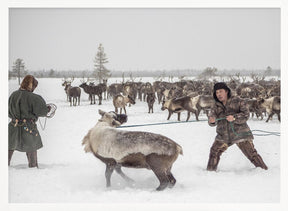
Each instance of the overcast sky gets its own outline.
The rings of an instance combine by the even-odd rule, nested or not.
[[[30,70],[46,69],[65,70],[76,70],[93,69],[93,60],[96,54],[98,45],[102,43],[109,62],[106,67],[111,70],[132,70],[187,69],[203,69],[207,67],[216,67],[220,69],[265,69],[268,65],[275,69],[280,67],[280,9],[186,9],[70,9],[21,9],[9,9],[9,61],[10,69],[15,59],[20,58],[24,60],[26,68]]]

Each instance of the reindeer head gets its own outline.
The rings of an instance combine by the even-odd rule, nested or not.
[[[133,104],[134,105],[136,103],[134,99],[129,95],[128,94],[129,103]]]
[[[74,80],[74,77],[70,79],[70,80],[66,78],[62,79],[63,83],[62,82],[62,86],[66,87],[67,85],[71,85]]]
[[[98,110],[99,114],[103,117],[98,121],[103,122],[105,122],[109,124],[112,127],[117,127],[126,122],[127,122],[127,115],[123,114],[118,114],[112,111],[108,112],[103,111],[103,110],[100,109]]]
[[[83,88],[87,86],[88,86],[86,82],[84,82],[80,84],[79,87]]]
[[[169,108],[171,101],[172,100],[163,100],[161,110],[163,111]]]

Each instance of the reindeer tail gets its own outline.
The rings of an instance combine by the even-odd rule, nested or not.
[[[184,155],[183,154],[183,150],[181,146],[177,144],[177,146],[176,144],[178,154]]]
[[[86,153],[89,152],[93,151],[92,150],[91,148],[89,138],[90,140],[90,135],[91,131],[89,130],[88,134],[84,137],[82,141],[82,145],[85,145],[84,150]]]

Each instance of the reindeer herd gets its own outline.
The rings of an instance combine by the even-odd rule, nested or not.
[[[82,143],[86,152],[91,152],[97,158],[106,164],[105,174],[107,187],[111,187],[111,176],[114,170],[129,183],[134,181],[122,172],[121,167],[140,168],[146,168],[152,170],[160,183],[156,190],[163,190],[168,187],[172,188],[175,184],[176,180],[171,172],[172,166],[179,154],[183,154],[182,147],[171,139],[162,135],[147,132],[122,130],[116,128],[127,121],[127,115],[126,106],[135,104],[137,100],[147,102],[148,108],[148,113],[153,113],[153,107],[155,103],[161,104],[161,110],[168,110],[168,121],[173,113],[177,113],[179,122],[181,112],[187,111],[187,122],[191,115],[191,113],[195,114],[196,120],[199,120],[199,115],[201,111],[205,112],[207,116],[209,112],[214,105],[215,101],[213,97],[213,87],[216,81],[192,80],[183,80],[174,83],[161,81],[155,81],[152,85],[149,81],[148,83],[138,82],[114,83],[108,86],[106,80],[104,83],[96,85],[88,80],[82,80],[78,88],[71,85],[74,79],[70,80],[63,80],[63,85],[71,107],[73,102],[73,106],[80,105],[81,87],[89,96],[90,104],[96,104],[95,96],[98,97],[99,105],[102,104],[103,94],[105,99],[111,99],[116,111],[105,112],[99,109],[99,113],[102,117],[95,126],[88,131],[87,135],[83,138]],[[257,118],[263,119],[263,114],[268,113],[267,123],[275,113],[277,115],[280,122],[281,99],[280,94],[280,81],[273,80],[267,81],[264,80],[254,81],[250,83],[242,83],[238,80],[225,81],[230,88],[233,95],[237,95],[246,100],[253,118],[254,113]],[[123,109],[125,114],[121,114]]]
[[[151,84],[150,82],[134,82],[128,81],[124,83],[113,83],[108,85],[106,80],[96,86],[94,82],[82,79],[79,87],[71,85],[75,78],[69,80],[63,79],[63,85],[67,96],[67,101],[69,101],[71,106],[80,105],[81,87],[89,96],[90,104],[96,104],[95,96],[97,96],[99,105],[101,105],[103,99],[111,99],[117,114],[119,109],[121,114],[123,109],[126,115],[126,105],[130,106],[135,104],[137,100],[147,102],[147,107],[148,113],[153,113],[153,109],[155,102],[161,105],[161,110],[168,110],[168,121],[173,113],[177,113],[179,122],[181,112],[187,111],[187,122],[191,115],[191,113],[195,115],[196,120],[199,120],[199,115],[201,111],[205,112],[208,116],[209,111],[214,104],[214,100],[212,95],[213,87],[217,80],[212,81],[204,80],[183,80],[176,82],[156,81]],[[276,113],[280,122],[281,101],[280,92],[280,80],[255,80],[252,82],[241,82],[232,77],[225,82],[230,88],[233,95],[237,95],[242,98],[246,99],[252,118],[256,115],[257,119],[263,119],[268,113],[267,123]]]

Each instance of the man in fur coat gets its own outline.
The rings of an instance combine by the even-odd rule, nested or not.
[[[38,81],[31,75],[27,75],[23,80],[20,87],[17,91],[13,92],[9,98],[9,117],[11,120],[8,126],[9,130],[9,134],[8,165],[10,165],[11,158],[13,154],[14,150],[22,152],[26,152],[28,160],[28,165],[30,168],[34,167],[38,167],[37,156],[37,150],[43,147],[40,135],[37,128],[36,122],[39,118],[37,117],[46,116],[50,109],[49,107],[41,96],[33,93],[34,89],[38,86]]]
[[[213,96],[216,102],[210,113],[208,122],[210,126],[217,126],[216,131],[217,135],[213,144],[210,150],[209,161],[208,160],[207,170],[212,171],[216,171],[220,158],[221,154],[231,145],[236,144],[247,158],[256,166],[254,167],[260,167],[266,170],[268,169],[266,165],[254,147],[253,142],[254,138],[247,123],[249,116],[249,110],[247,105],[244,100],[237,96],[231,96],[231,91],[229,87],[223,82],[219,82],[214,85],[214,89]]]

